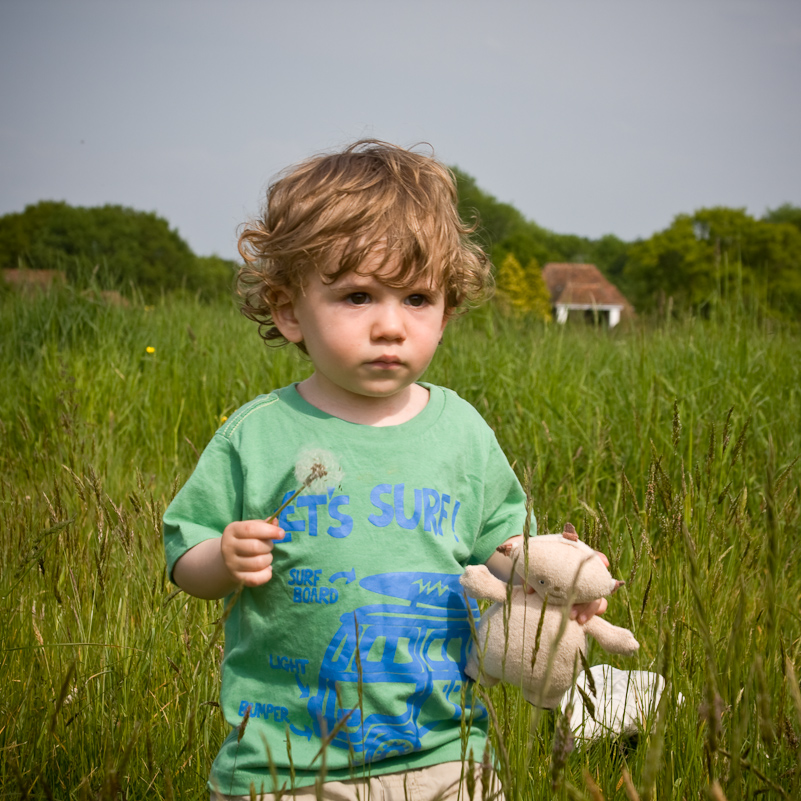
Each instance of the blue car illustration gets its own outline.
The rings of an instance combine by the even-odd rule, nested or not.
[[[341,616],[339,628],[327,648],[319,674],[319,689],[307,706],[317,737],[333,736],[329,745],[351,750],[353,762],[366,763],[376,759],[405,754],[420,748],[422,737],[442,720],[459,720],[464,713],[463,702],[470,714],[470,695],[463,701],[464,667],[471,638],[470,614],[477,620],[478,610],[474,602],[467,606],[456,574],[391,573],[367,577],[359,585],[378,594],[408,602],[370,604]],[[371,708],[370,698],[374,695],[382,697],[382,708],[387,708],[387,696],[394,697],[398,715],[367,714],[363,719],[362,707]],[[474,706],[473,720],[481,720],[487,714],[483,707]],[[436,705],[422,718],[433,721],[430,726],[419,720],[427,704]]]

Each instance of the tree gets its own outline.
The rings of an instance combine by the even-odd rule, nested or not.
[[[772,222],[767,223],[759,221],[755,227],[744,251],[743,258],[749,265],[757,283],[760,296],[773,308],[797,316],[801,311],[801,231],[794,224],[787,222],[778,223]]]
[[[525,218],[520,211],[510,204],[501,202],[478,187],[475,179],[457,168],[452,168],[457,180],[460,214],[465,221],[477,221],[478,228],[474,236],[489,255],[496,266],[501,265],[509,253],[513,254],[520,264],[527,264],[534,259],[540,264],[551,262],[592,261],[615,282],[622,275],[627,245],[615,237],[609,236],[597,241],[575,235],[554,233]]]
[[[496,283],[498,299],[506,310],[514,312],[521,313],[525,310],[527,290],[524,271],[520,263],[512,253],[508,253],[498,267],[497,279]]]
[[[751,298],[777,309],[801,311],[801,231],[788,222],[769,222],[754,219],[741,208],[714,207],[697,210],[693,215],[679,214],[669,228],[631,246],[625,268],[637,305],[642,308],[654,307],[660,295],[671,296],[679,307],[702,308],[710,303],[735,296],[739,299]]]
[[[550,292],[544,280],[540,266],[535,259],[530,260],[525,269],[525,275],[529,292],[530,311],[537,317],[549,322],[552,320],[552,306]]]
[[[772,223],[788,223],[793,225],[801,231],[801,208],[788,203],[786,203],[772,210],[768,210],[761,220]]]
[[[627,296],[628,288],[625,273],[625,267],[627,262],[631,244],[626,242],[611,234],[606,234],[592,244],[589,261],[594,264]]]
[[[149,295],[182,287],[209,297],[230,290],[234,264],[216,257],[197,258],[183,239],[164,219],[151,212],[144,212],[117,205],[97,207],[73,207],[64,202],[42,201],[20,212],[0,217],[0,267],[11,268],[21,266],[33,269],[54,268],[63,270],[71,282],[80,285],[95,281],[105,288],[120,288],[124,290],[133,285]]]
[[[212,256],[196,257],[195,266],[187,279],[187,286],[191,291],[199,292],[203,295],[216,296],[230,295],[232,291],[237,267],[236,263],[212,254]]]
[[[682,305],[698,305],[712,289],[711,283],[705,280],[709,271],[705,268],[700,272],[697,265],[704,265],[712,256],[705,244],[696,237],[692,218],[687,215],[678,215],[669,228],[633,245],[630,251],[625,273],[634,292],[635,305],[639,308],[647,308],[655,305],[660,294],[671,296]],[[698,274],[695,281],[690,280],[694,273]]]
[[[550,295],[543,279],[538,263],[533,258],[524,269],[513,253],[507,253],[498,270],[497,287],[499,299],[505,309],[519,315],[530,314],[550,322],[551,316]]]

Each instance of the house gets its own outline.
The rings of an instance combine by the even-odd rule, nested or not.
[[[555,263],[547,263],[542,271],[542,275],[550,293],[556,321],[560,323],[566,322],[571,311],[579,311],[582,315],[606,321],[609,328],[616,326],[623,317],[634,315],[634,309],[620,291],[606,279],[594,264]]]
[[[6,283],[24,291],[49,289],[55,284],[64,284],[66,280],[64,273],[58,270],[42,269],[18,269],[3,269],[2,274],[3,278]]]

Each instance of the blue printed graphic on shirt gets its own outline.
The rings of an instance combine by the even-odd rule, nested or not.
[[[456,533],[456,522],[461,503],[449,494],[430,487],[410,488],[402,484],[379,484],[373,487],[369,496],[374,511],[367,518],[368,522],[377,528],[385,528],[394,523],[401,529],[416,530],[440,536],[449,533],[458,541]],[[344,539],[354,531],[354,519],[348,511],[351,499],[349,495],[335,495],[335,488],[329,488],[326,494],[302,495],[292,504],[286,505],[279,517],[279,524],[286,534],[281,543],[286,544],[293,541],[293,532],[305,532],[310,536],[315,537],[324,532],[337,539]],[[282,505],[294,495],[294,490],[288,490],[282,500]]]
[[[368,577],[360,581],[361,587],[377,594],[408,602],[369,604],[341,616],[341,625],[326,649],[319,675],[318,692],[307,704],[317,737],[327,737],[340,725],[329,745],[351,751],[354,761],[362,763],[419,750],[424,736],[444,720],[460,720],[464,706],[470,707],[470,696],[462,694],[465,681],[463,671],[471,636],[470,615],[479,616],[475,602],[468,608],[465,604],[457,575],[430,573],[387,573]],[[358,699],[372,689],[401,701],[396,714],[363,713]],[[438,692],[444,697],[434,715],[421,714],[427,701]],[[486,710],[476,705],[472,719],[479,720],[486,716]]]

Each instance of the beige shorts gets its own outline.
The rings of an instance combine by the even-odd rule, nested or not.
[[[326,782],[318,789],[313,786],[299,788],[293,793],[289,792],[281,796],[271,794],[257,796],[258,801],[277,801],[281,798],[296,801],[388,801],[505,801],[496,773],[491,773],[492,785],[485,796],[482,785],[480,766],[476,768],[476,780],[473,798],[469,796],[465,780],[462,774],[464,762],[449,762],[417,770],[388,774],[357,780]],[[250,801],[251,796],[227,796],[212,792],[210,801]]]

